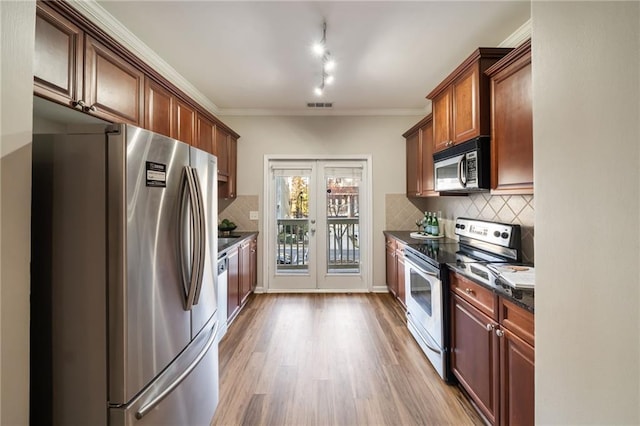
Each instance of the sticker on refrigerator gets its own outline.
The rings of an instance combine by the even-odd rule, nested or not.
[[[146,161],[146,187],[166,187],[166,164],[156,163]]]

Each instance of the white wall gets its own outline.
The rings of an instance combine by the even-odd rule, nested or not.
[[[0,315],[0,425],[28,425],[29,356],[29,322],[30,314],[29,303],[30,281],[29,277],[30,241],[32,94],[33,90],[32,54],[34,47],[35,17],[35,1],[6,2],[0,3],[1,25],[0,31],[1,45],[1,166],[1,179],[0,230],[1,234]]]
[[[640,194],[639,155],[640,127],[640,2],[538,2],[532,3],[533,41],[534,151],[536,191],[536,422],[542,424],[640,424],[640,261],[639,198]]]
[[[391,117],[347,117],[341,116],[321,117],[234,117],[223,117],[223,121],[241,135],[238,146],[238,195],[260,195],[261,209],[265,203],[262,199],[263,185],[263,169],[264,155],[289,154],[303,155],[308,154],[318,155],[325,154],[368,154],[372,155],[373,235],[373,286],[386,286],[383,231],[385,222],[384,217],[385,208],[384,203],[386,193],[403,193],[405,189],[405,142],[402,134],[419,121],[422,117],[411,116]]]

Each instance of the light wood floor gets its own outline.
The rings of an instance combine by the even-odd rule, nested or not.
[[[446,385],[439,377],[407,330],[402,310],[389,294],[343,295],[262,294],[254,296],[233,323],[220,344],[220,400],[213,425],[458,425],[483,423],[457,387]]]

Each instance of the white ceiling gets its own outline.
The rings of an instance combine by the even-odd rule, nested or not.
[[[334,102],[332,114],[403,113],[421,114],[431,108],[425,96],[476,48],[499,45],[530,18],[530,1],[408,1],[281,1],[99,1],[98,3],[177,71],[218,108],[218,114],[305,113],[307,102]],[[322,23],[327,20],[327,46],[337,63],[335,83],[327,89],[322,97],[315,96],[313,90],[321,81],[321,61],[310,52],[311,44],[321,38]]]

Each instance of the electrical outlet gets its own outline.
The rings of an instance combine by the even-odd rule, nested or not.
[[[258,220],[259,218],[259,212],[257,211],[251,211],[250,210],[249,215],[250,220]]]

